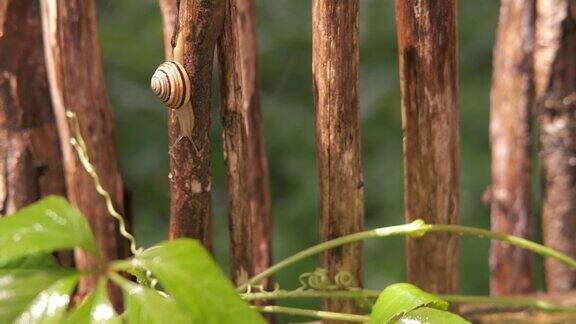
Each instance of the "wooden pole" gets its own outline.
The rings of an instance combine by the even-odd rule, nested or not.
[[[204,244],[210,247],[211,235],[210,227],[211,171],[210,154],[211,150],[209,134],[210,124],[212,67],[216,41],[220,33],[223,17],[224,1],[197,0],[179,0],[178,15],[174,21],[176,25],[171,43],[173,47],[180,46],[181,54],[174,53],[173,59],[182,63],[191,79],[191,100],[194,122],[191,139],[182,136],[176,111],[170,111],[169,116],[170,193],[171,199],[170,206],[171,214],[169,234],[170,239],[185,237],[193,237],[203,240]],[[166,16],[167,11],[164,9],[165,26],[172,18]],[[171,5],[166,0],[162,6]]]
[[[160,6],[163,25],[163,32],[164,46],[165,58],[169,61],[173,60],[173,45],[174,29],[176,28],[178,16],[178,5],[177,0],[159,0],[159,6]]]
[[[75,112],[80,122],[91,159],[103,181],[103,186],[110,194],[118,211],[124,212],[124,186],[120,172],[114,140],[113,118],[105,87],[98,37],[95,0],[41,0],[41,6],[45,52],[50,90],[63,153],[64,167],[68,196],[72,204],[85,215],[95,236],[97,244],[105,261],[116,259],[124,253],[126,241],[118,236],[116,221],[109,215],[103,198],[96,192],[93,180],[83,168],[70,143],[72,133],[65,112],[69,110]],[[76,263],[79,270],[93,268],[97,261],[89,254],[82,251],[75,251]],[[84,296],[96,286],[98,278],[93,276],[80,281],[78,292],[80,296]],[[122,297],[119,289],[113,289],[111,295],[114,305],[121,305]]]
[[[316,122],[317,157],[319,169],[320,211],[320,238],[324,241],[362,230],[364,214],[364,188],[361,159],[359,92],[359,0],[342,1],[322,0],[312,0],[313,60],[313,79]],[[363,272],[363,253],[361,244],[353,244],[331,250],[321,255],[322,266],[327,269],[332,277],[340,271],[348,271],[359,286],[362,282]],[[352,314],[356,309],[354,302],[347,301],[327,300],[324,304],[324,309]]]
[[[9,214],[43,197],[50,195],[66,196],[66,192],[61,149],[49,92],[44,57],[41,26],[39,14],[32,0],[17,1],[7,0],[0,5],[0,59],[0,214]],[[70,267],[74,266],[73,254],[69,252],[58,252],[58,258],[61,264]]]
[[[264,135],[262,130],[260,106],[258,90],[256,30],[254,6],[253,0],[228,0],[226,9],[223,32],[218,44],[220,68],[221,98],[221,114],[224,142],[224,154],[228,169],[229,214],[231,271],[233,280],[238,284],[270,266],[270,242],[271,238],[270,201],[268,170],[268,163],[265,151]]]
[[[574,257],[576,256],[576,165],[576,11],[576,2],[572,0],[547,0],[537,1],[536,18],[535,74],[538,108],[538,118],[540,133],[540,156],[543,178],[543,195],[542,218],[544,244]],[[563,292],[576,287],[576,272],[552,260],[546,260],[545,264],[547,289],[552,292]]]
[[[44,196],[53,195],[66,196],[66,191],[60,145],[50,98],[44,60],[40,19],[33,0],[5,0],[0,6],[0,142],[0,214],[10,214]]]
[[[429,223],[457,224],[459,219],[460,197],[460,174],[458,90],[456,0],[396,0],[396,11],[400,64],[401,98],[404,136],[404,154],[405,214],[407,223],[420,218]],[[407,264],[409,281],[428,291],[446,293],[458,291],[459,252],[457,235],[437,235],[428,235],[423,238],[411,238],[407,240]]]
[[[512,234],[530,239],[532,232],[530,211],[531,179],[531,114],[534,101],[533,65],[534,15],[535,7],[534,0],[502,0],[499,23],[493,57],[493,72],[491,96],[490,131],[492,182],[490,189],[491,229],[496,232]],[[490,255],[491,293],[495,295],[525,293],[532,290],[532,268],[533,258],[530,252],[498,242],[492,242]]]

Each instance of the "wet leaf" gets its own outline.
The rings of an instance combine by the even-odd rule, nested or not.
[[[59,268],[60,266],[54,256],[50,254],[34,254],[11,260],[1,266],[0,269],[48,269]]]
[[[8,270],[0,270],[0,323],[10,323],[23,314],[28,311],[30,306],[39,295],[45,291],[49,291],[52,289],[58,289],[58,286],[51,288],[59,281],[72,276],[76,276],[76,272],[72,271],[56,269],[48,270],[25,270],[12,269]]]
[[[147,287],[130,282],[120,277],[114,281],[122,288],[124,294],[124,298],[128,323],[139,324],[163,324],[168,321],[173,324],[190,323],[190,315],[177,305],[174,300],[167,296],[163,296],[159,292]]]
[[[447,310],[449,306],[447,302],[436,296],[426,292],[413,285],[406,283],[399,283],[388,286],[379,296],[373,308],[371,316],[371,323],[383,324],[388,323],[417,308],[425,306],[441,310]]]
[[[199,242],[189,239],[181,239],[157,245],[145,251],[130,262],[121,262],[116,265],[127,268],[137,266],[144,267],[152,272],[175,302],[190,313],[194,322],[201,323],[229,323],[232,318],[234,323],[265,323],[264,319],[254,310],[250,309],[247,303],[241,299],[232,284],[219,268],[208,253]]]
[[[66,319],[65,323],[70,324],[82,323],[85,324],[121,324],[121,321],[108,298],[105,279],[101,279],[95,291],[88,296],[86,298],[77,308],[72,311]]]
[[[62,197],[50,196],[20,210],[11,216],[0,218],[0,245],[2,249],[0,256],[0,267],[13,260],[33,254],[47,254],[59,250],[71,249],[75,247],[79,247],[90,252],[96,253],[96,247],[88,225],[83,216]]]
[[[14,323],[23,324],[55,324],[60,323],[64,315],[70,301],[70,295],[73,291],[79,277],[76,275],[72,275],[57,281],[46,289],[40,292],[34,300],[18,318]]]
[[[402,316],[396,323],[403,324],[465,324],[470,322],[455,314],[449,312],[428,307],[420,307]]]

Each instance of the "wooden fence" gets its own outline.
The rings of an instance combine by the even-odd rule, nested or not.
[[[69,129],[64,111],[71,108],[79,117],[94,163],[118,209],[126,212],[128,205],[114,144],[112,114],[104,86],[94,0],[40,0],[40,13],[33,0],[3,0],[0,7],[0,213],[8,213],[50,193],[64,195],[87,216],[104,257],[109,260],[127,255],[127,248],[118,235],[102,201],[69,145]],[[169,111],[170,196],[170,238],[195,237],[211,247],[211,188],[210,141],[211,81],[216,49],[221,82],[221,121],[224,131],[224,150],[228,171],[231,274],[237,284],[271,264],[271,209],[267,160],[258,91],[255,9],[253,0],[161,0],[166,59],[181,63],[191,78],[192,133],[189,140],[182,140],[178,111]],[[576,258],[576,59],[576,2],[572,0],[502,0],[494,53],[490,113],[490,141],[492,157],[492,183],[485,197],[490,206],[492,230],[530,238],[535,234],[531,201],[533,163],[531,153],[539,137],[539,157],[542,173],[542,231],[545,244]],[[404,190],[407,222],[422,217],[427,223],[459,223],[460,195],[457,10],[457,0],[396,0],[404,154]],[[320,203],[320,238],[325,240],[363,230],[364,198],[359,112],[359,0],[312,0],[312,65]],[[457,293],[459,278],[459,243],[456,235],[436,234],[407,241],[409,280],[427,290],[440,293]],[[530,293],[534,291],[532,254],[501,243],[492,243],[490,258],[490,292],[495,295]],[[355,244],[322,254],[321,263],[332,275],[341,270],[349,271],[361,286],[363,274],[362,244]],[[566,293],[576,287],[576,272],[555,261],[545,260],[546,289],[551,293]],[[61,259],[82,269],[94,262],[88,255],[76,251],[74,259],[62,254]],[[356,311],[354,303],[325,301],[324,308],[344,312]],[[497,321],[518,313],[494,315],[463,306],[469,316],[498,316]],[[94,288],[95,280],[81,282],[81,295]]]

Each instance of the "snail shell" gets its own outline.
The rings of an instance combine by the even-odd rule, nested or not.
[[[189,102],[191,94],[191,83],[186,71],[182,65],[173,61],[168,61],[160,65],[156,70],[151,79],[151,88],[155,95],[166,104],[169,108],[178,109],[184,106]]]

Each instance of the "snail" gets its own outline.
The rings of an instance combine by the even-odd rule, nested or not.
[[[194,127],[194,114],[190,100],[192,91],[190,79],[184,67],[180,63],[173,61],[168,61],[161,64],[156,70],[151,79],[151,88],[154,93],[160,100],[164,102],[167,107],[175,111],[180,127],[181,134],[176,142],[178,142],[183,138],[188,138],[193,145],[195,150],[198,152],[192,140],[192,131]]]
[[[185,69],[181,64],[174,61],[169,61],[161,64],[156,70],[151,79],[151,88],[155,95],[166,104],[166,106],[172,109],[179,109],[186,105],[190,101],[191,88],[190,79]]]

